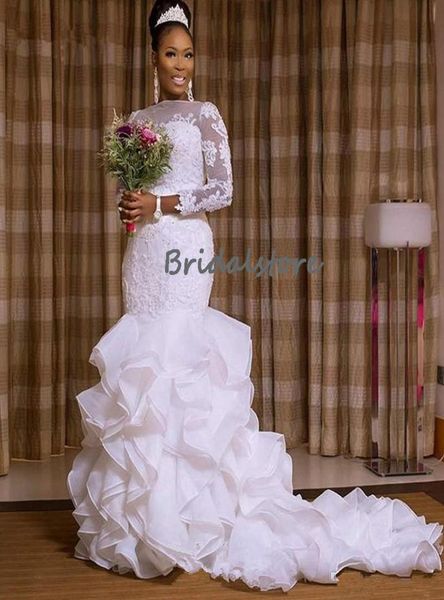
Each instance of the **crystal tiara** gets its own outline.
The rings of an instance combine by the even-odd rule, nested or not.
[[[171,7],[160,16],[156,23],[156,28],[160,24],[169,21],[177,21],[182,22],[189,29],[188,21],[184,12],[182,8],[178,4],[173,7]]]

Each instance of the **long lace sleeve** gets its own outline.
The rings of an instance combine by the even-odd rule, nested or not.
[[[199,126],[202,136],[202,149],[206,171],[207,181],[205,185],[191,190],[178,191],[179,201],[175,206],[183,215],[201,211],[214,211],[230,205],[232,201],[233,188],[231,158],[227,129],[216,105],[210,102],[203,102],[199,114]]]

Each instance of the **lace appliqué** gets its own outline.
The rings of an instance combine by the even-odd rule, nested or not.
[[[215,104],[211,102],[203,102],[201,108],[200,115],[201,119],[203,117],[208,118],[212,118],[216,120],[221,118],[218,110]]]
[[[210,140],[202,140],[202,149],[204,153],[205,159],[205,164],[212,166],[214,166],[215,163],[217,150],[214,142]]]
[[[201,150],[201,132],[191,115],[187,118],[181,120],[180,115],[174,115],[173,119],[157,123],[164,126],[168,134],[174,145],[170,160],[170,170],[161,177],[149,191],[156,195],[172,195],[176,194],[178,189],[193,189],[202,184],[204,169],[204,162]]]
[[[142,227],[133,238],[129,238],[122,266],[122,289],[126,313],[143,313],[154,317],[160,314],[182,308],[190,310],[194,313],[202,313],[208,305],[214,276],[210,271],[203,273],[199,272],[196,262],[190,265],[189,270],[185,274],[185,259],[202,259],[202,268],[206,267],[214,255],[212,231],[208,223],[199,219],[179,219],[174,218],[162,219],[156,224],[149,223]],[[164,267],[169,256],[168,273]]]
[[[195,125],[196,123],[196,118],[191,111],[187,116],[180,114],[182,113],[177,113],[173,115],[169,121],[170,122],[174,121],[178,121],[185,122],[191,125]]]

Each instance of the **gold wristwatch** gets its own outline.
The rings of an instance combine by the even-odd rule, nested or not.
[[[156,209],[154,213],[153,214],[154,219],[157,221],[160,219],[163,214],[161,208],[161,196],[159,195],[157,195],[156,200]]]

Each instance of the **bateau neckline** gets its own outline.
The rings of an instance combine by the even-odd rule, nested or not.
[[[149,105],[148,109],[149,108],[154,108],[157,106],[161,106],[165,103],[181,103],[181,104],[185,103],[191,105],[196,105],[201,102],[200,100],[196,100],[196,99],[192,101],[186,100],[178,100],[166,99],[159,102]]]
[[[190,104],[194,102],[195,101],[184,100],[179,100],[167,99],[160,101],[155,104],[160,104],[166,102],[185,102]]]

